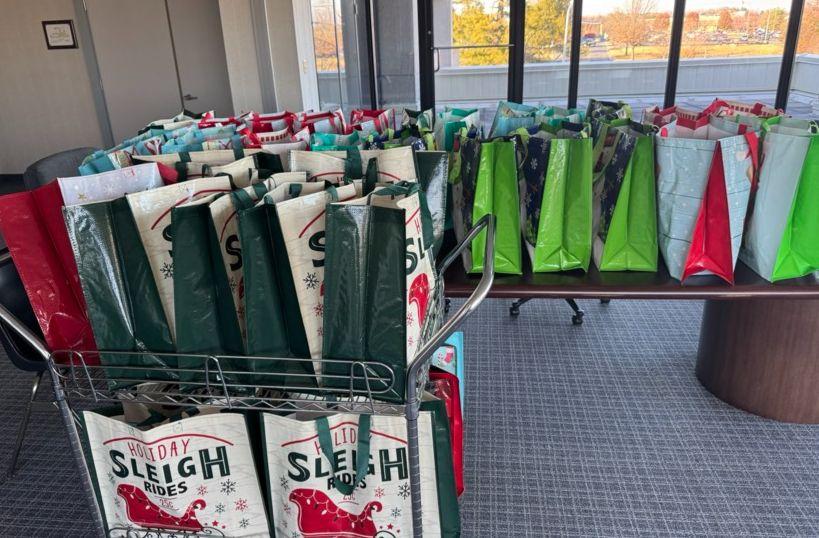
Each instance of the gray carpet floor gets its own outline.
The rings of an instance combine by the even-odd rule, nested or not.
[[[697,302],[614,301],[606,307],[593,301],[580,301],[587,314],[584,326],[571,327],[568,307],[560,301],[535,301],[524,306],[518,319],[508,317],[508,301],[487,301],[466,324],[467,390],[465,405],[466,492],[461,501],[465,537],[627,536],[819,536],[819,427],[781,424],[747,414],[718,401],[699,385],[693,372],[702,306]],[[0,536],[88,536],[87,514],[56,410],[46,405],[36,411],[17,474],[0,487]],[[5,465],[13,444],[13,435],[29,380],[0,359],[0,463]]]

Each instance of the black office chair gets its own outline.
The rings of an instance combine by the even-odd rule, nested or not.
[[[47,369],[44,353],[45,346],[42,342],[42,335],[19,276],[7,250],[1,250],[0,255],[0,307],[6,311],[2,314],[10,314],[39,340],[39,350],[30,344],[0,316],[0,343],[13,365],[19,369],[33,374],[30,396],[25,408],[18,432],[14,450],[5,480],[14,474],[26,432],[32,407],[36,399],[43,374]]]

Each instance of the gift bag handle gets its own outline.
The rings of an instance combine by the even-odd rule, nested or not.
[[[356,487],[366,475],[369,467],[370,445],[370,437],[371,415],[359,415],[358,432],[358,440],[356,456],[356,470],[354,479],[351,484],[347,484],[337,479],[334,480],[334,488],[344,495],[350,495],[354,492]],[[316,421],[320,446],[323,454],[329,463],[334,477],[337,473],[332,447],[329,423],[327,417],[319,417]]]

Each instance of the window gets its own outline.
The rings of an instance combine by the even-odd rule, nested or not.
[[[703,108],[715,97],[751,102],[758,101],[774,105],[788,21],[790,0],[689,0],[686,5],[676,103],[693,108]]]
[[[498,100],[506,99],[508,86],[509,0],[453,0],[434,2],[433,33],[435,44],[435,97],[438,107],[480,108],[482,123],[488,128],[494,115]]]
[[[568,89],[570,48],[571,48],[572,14],[573,2],[569,0],[526,0],[524,70],[524,101],[528,104],[545,104],[565,107]]]
[[[795,61],[793,71],[787,109],[788,113],[800,117],[811,118],[819,115],[819,0],[806,0],[802,17],[801,26]]]
[[[583,4],[581,47],[581,58],[578,94],[578,106],[584,107],[589,98],[627,101],[632,106],[635,118],[639,119],[641,109],[658,104],[662,105],[664,96],[674,0],[586,0]]]

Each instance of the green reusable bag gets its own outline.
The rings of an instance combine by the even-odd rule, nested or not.
[[[449,423],[445,403],[438,399],[432,399],[421,402],[420,411],[429,411],[432,415],[432,421],[438,498],[441,532],[441,537],[456,538],[461,536],[460,515],[454,471]]]
[[[218,242],[210,218],[209,204],[218,194],[171,209],[171,228],[174,265],[173,279],[174,287],[174,309],[176,321],[176,347],[178,352],[184,354],[241,355],[244,351],[241,333],[233,311],[230,290],[226,280],[216,277],[222,266]],[[198,369],[206,366],[200,358],[180,356],[179,367],[183,369]],[[223,371],[240,371],[246,369],[246,361],[220,359],[220,366]],[[204,377],[198,373],[182,371],[179,377],[182,382],[205,382]],[[207,367],[215,369],[215,364],[210,363]],[[225,380],[236,379],[226,375]],[[214,375],[212,382],[220,380]]]
[[[802,168],[799,182],[777,255],[771,280],[775,281],[803,276],[819,270],[819,199],[819,136],[812,136]]]
[[[170,380],[174,380],[176,375],[162,370],[177,367],[175,358],[159,355],[106,354],[105,351],[173,353],[175,349],[148,260],[126,198],[111,201],[65,207],[64,214],[68,233],[71,240],[90,320],[103,366],[149,366],[157,369],[140,371],[114,368],[105,368],[108,378]],[[131,384],[110,381],[112,389]]]
[[[345,202],[328,204],[326,222],[324,317],[322,350],[325,359],[350,360],[350,364],[332,361],[324,364],[322,382],[328,388],[348,389],[351,372],[363,381],[355,383],[355,388],[362,391],[368,388],[363,380],[364,372],[353,367],[352,361],[369,361],[386,365],[392,369],[394,382],[391,388],[372,379],[370,385],[374,398],[396,402],[403,402],[407,367],[420,347],[422,331],[427,318],[430,295],[435,288],[432,223],[418,183],[402,182],[378,189],[370,195]],[[371,376],[386,378],[388,370],[374,367]]]
[[[592,141],[588,138],[556,139],[551,141],[549,164],[545,177],[543,195],[532,264],[534,272],[565,271],[575,269],[588,270],[592,248]]]
[[[434,239],[434,253],[438,252],[442,243],[446,224],[449,159],[449,153],[441,151],[417,151],[415,154],[418,172],[418,180],[425,195],[426,202],[431,214]]]
[[[505,274],[522,274],[521,242],[518,176],[516,148],[516,142],[499,139],[481,144],[472,215],[472,222],[478,222],[485,214],[494,214],[496,218],[495,245],[494,258],[495,272]],[[471,273],[479,273],[483,270],[486,236],[486,232],[482,231],[472,242],[472,260]]]
[[[656,189],[653,136],[630,130],[623,133],[608,168],[595,186],[596,234],[594,240],[594,257],[599,271],[656,271],[658,255],[656,204]]]
[[[310,352],[282,232],[275,206],[277,202],[321,191],[326,187],[324,183],[287,183],[277,187],[252,208],[240,210],[238,214],[240,243],[243,256],[244,299],[248,354],[255,356],[310,358]],[[257,360],[252,363],[253,372],[282,372],[284,376],[260,375],[260,380],[267,384],[278,384],[306,389],[315,386],[314,368],[310,360],[288,362],[284,364]]]

